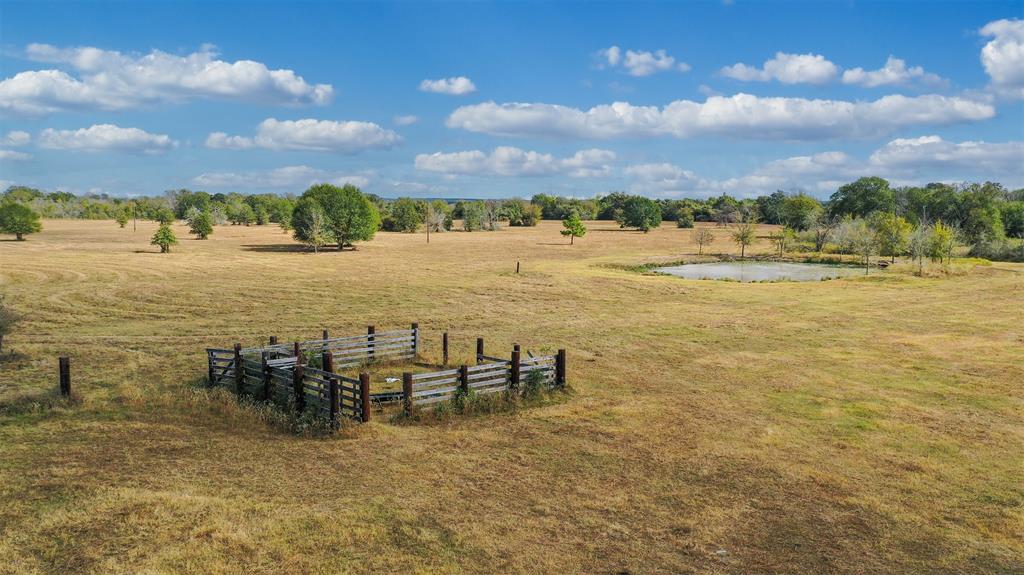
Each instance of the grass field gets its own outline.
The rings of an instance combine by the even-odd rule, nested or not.
[[[207,242],[188,239],[184,226],[175,226],[182,243],[166,256],[148,244],[154,224],[120,230],[113,222],[45,221],[44,231],[25,242],[0,241],[0,289],[27,318],[4,343],[13,353],[0,363],[0,573],[365,573],[1021,573],[1024,562],[1024,264],[992,264],[949,278],[919,278],[892,272],[828,282],[756,284],[692,281],[627,271],[624,265],[685,259],[697,251],[687,230],[665,227],[644,235],[594,221],[587,236],[570,247],[553,223],[492,233],[413,235],[383,233],[354,252],[303,253],[276,227],[219,227]],[[315,337],[324,326],[337,335],[407,325],[416,320],[425,331],[425,354],[439,355],[441,331],[451,331],[455,356],[470,357],[476,335],[487,337],[488,351],[506,355],[514,341],[535,352],[567,347],[572,395],[555,405],[430,425],[394,425],[380,420],[327,439],[286,435],[227,398],[198,391],[207,346]],[[59,354],[71,355],[79,406],[35,407],[41,391],[53,389]],[[722,231],[711,251],[739,252]],[[762,238],[754,252],[770,250]]]

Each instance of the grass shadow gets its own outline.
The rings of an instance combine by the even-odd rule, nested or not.
[[[259,253],[303,253],[314,254],[313,250],[301,244],[244,244],[241,249]],[[336,246],[325,247],[319,250],[319,253],[337,253],[339,252]],[[339,251],[345,252],[356,251],[356,247],[350,246]]]

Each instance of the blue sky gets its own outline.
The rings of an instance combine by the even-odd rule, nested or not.
[[[120,195],[154,194],[179,186],[216,192],[302,192],[312,181],[351,182],[382,196],[505,197],[550,193],[585,197],[618,189],[657,197],[754,196],[779,189],[802,190],[826,198],[839,184],[862,175],[880,175],[900,184],[987,179],[1024,187],[1024,2],[760,3],[738,1],[693,3],[99,3],[3,2],[0,11],[0,183]]]

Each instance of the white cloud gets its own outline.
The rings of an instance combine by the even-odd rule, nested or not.
[[[611,171],[610,162],[614,161],[615,155],[612,151],[596,149],[582,150],[567,158],[557,158],[550,154],[528,151],[513,147],[504,146],[495,148],[490,154],[477,150],[448,153],[420,154],[415,157],[415,165],[417,169],[448,174],[467,175],[511,176],[537,176],[568,175],[572,177],[596,177],[608,175]]]
[[[990,172],[995,176],[1016,175],[1018,179],[1024,176],[1024,142],[1014,141],[1003,143],[989,143],[980,141],[950,142],[935,135],[916,138],[892,140],[871,154],[869,160],[871,165],[893,169],[905,169],[913,171],[924,169],[948,171],[954,169]]]
[[[18,146],[23,146],[27,144],[31,141],[31,136],[28,132],[17,130],[7,132],[0,141],[0,145],[17,147]]]
[[[776,80],[784,84],[796,84],[800,83],[823,84],[831,81],[838,75],[838,67],[823,56],[814,54],[788,54],[779,51],[773,59],[767,60],[761,69],[741,63],[722,68],[720,72],[723,76],[743,81],[767,81]]]
[[[150,154],[163,152],[176,146],[176,142],[166,135],[160,134],[152,134],[138,128],[123,128],[110,124],[98,124],[90,127],[76,130],[57,130],[50,128],[41,131],[37,138],[37,144],[40,148],[94,152],[103,151],[133,152]]]
[[[730,97],[714,96],[701,103],[688,100],[677,100],[661,108],[654,106],[635,106],[626,102],[617,102],[584,110],[558,105],[538,103],[485,103],[457,108],[445,122],[450,127],[495,135],[519,137],[546,136],[581,138],[597,138],[673,136],[679,138],[710,136],[730,136],[748,139],[803,140],[879,136],[907,127],[921,125],[942,125],[992,118],[996,112],[991,104],[958,97],[927,95],[912,97],[893,95],[866,102],[773,97],[765,98],[742,93]]]
[[[282,121],[269,117],[258,125],[256,137],[231,136],[222,132],[211,133],[206,140],[206,146],[212,148],[245,150],[255,148],[277,150],[298,150],[328,152],[351,154],[370,149],[391,148],[403,141],[398,134],[371,122],[304,119],[293,121]]]
[[[657,72],[675,70],[685,73],[691,69],[690,65],[684,62],[677,63],[674,57],[668,55],[665,49],[656,50],[655,52],[626,50],[624,54],[617,45],[598,51],[597,55],[601,62],[601,66],[616,67],[622,66],[631,75],[637,77],[649,76]]]
[[[476,87],[470,79],[462,76],[435,80],[424,79],[419,86],[419,90],[426,92],[454,95],[465,95],[476,91]]]
[[[217,172],[205,173],[195,177],[192,181],[197,186],[209,189],[288,189],[295,192],[300,192],[316,183],[331,183],[337,185],[351,184],[361,188],[368,186],[371,180],[365,175],[340,173],[301,165],[297,166],[288,166],[265,171],[229,172]]]
[[[6,162],[11,161],[27,161],[33,158],[31,154],[16,151],[0,149],[0,161]]]
[[[272,70],[262,63],[248,60],[229,62],[217,59],[215,48],[209,45],[183,57],[155,50],[145,55],[132,55],[91,47],[59,48],[45,44],[30,44],[25,51],[29,59],[68,67],[80,74],[77,78],[62,70],[52,69],[22,72],[0,82],[0,111],[22,115],[40,115],[67,110],[118,110],[156,104],[180,102],[196,99],[224,99],[276,104],[326,104],[333,98],[333,88],[326,84],[311,85],[290,69]]]
[[[871,88],[886,85],[908,85],[914,82],[918,82],[930,86],[944,86],[947,82],[936,74],[925,72],[922,67],[916,66],[908,68],[905,61],[890,55],[882,68],[872,71],[867,71],[862,68],[855,68],[844,71],[842,78],[843,84],[856,85]]]
[[[418,122],[419,118],[414,115],[400,115],[394,117],[392,121],[395,125],[402,126],[406,126],[414,124]]]
[[[630,165],[622,171],[633,179],[632,192],[669,196],[690,195],[705,196],[727,193],[742,197],[753,197],[780,189],[791,190],[801,189],[826,196],[842,184],[863,176],[877,175],[902,184],[922,184],[935,181],[961,181],[971,179],[999,179],[1011,186],[1024,185],[1024,142],[1014,141],[1003,143],[971,142],[949,143],[936,135],[911,139],[894,139],[876,150],[865,161],[839,151],[827,151],[811,155],[791,157],[768,162],[743,175],[724,179],[703,178],[691,171],[670,163]]]
[[[998,94],[1012,98],[1024,98],[1024,19],[1002,19],[986,24],[980,31],[980,35],[994,38],[985,45],[981,52],[981,61],[991,80],[992,87]]]

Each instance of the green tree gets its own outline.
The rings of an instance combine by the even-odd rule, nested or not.
[[[622,228],[635,228],[646,233],[651,229],[659,227],[661,222],[661,207],[656,201],[640,196],[629,196],[622,204],[621,210],[617,211],[616,220]]]
[[[895,262],[895,257],[906,251],[909,237],[912,227],[903,217],[887,212],[877,212],[872,216],[870,224],[875,231],[879,251],[882,256],[891,256],[891,262]]]
[[[1024,237],[1024,201],[1011,201],[1005,203],[1001,209],[1002,222],[1005,234],[1012,237]]]
[[[753,243],[756,238],[756,227],[754,223],[749,221],[738,223],[736,229],[732,234],[732,240],[741,247],[741,258],[745,258],[745,248]]]
[[[703,248],[705,245],[709,245],[713,243],[715,239],[714,233],[710,229],[703,227],[694,230],[691,234],[692,240],[698,245],[699,249],[698,255],[702,255]]]
[[[115,220],[119,225],[120,228],[125,228],[128,221],[129,221],[131,214],[131,208],[129,204],[125,203],[118,206],[115,212]]]
[[[151,245],[158,245],[161,249],[161,253],[166,253],[170,252],[170,247],[179,243],[169,224],[165,223],[161,223],[157,231],[151,239]]]
[[[152,211],[150,218],[151,219],[161,224],[171,224],[175,219],[175,215],[172,209],[165,206],[161,206]]]
[[[188,221],[190,233],[196,235],[197,239],[204,240],[208,238],[213,232],[213,219],[211,214],[207,211],[194,211],[191,215]]]
[[[434,200],[428,204],[426,217],[425,219],[426,225],[430,232],[441,232],[450,230],[452,226],[452,208],[448,203],[442,200]]]
[[[769,238],[778,251],[778,254],[781,258],[787,248],[796,237],[794,230],[784,225],[780,230],[769,234]]]
[[[577,212],[574,211],[562,222],[564,229],[560,231],[561,235],[570,237],[570,245],[573,245],[575,237],[582,237],[586,234],[587,230]]]
[[[817,199],[802,193],[784,197],[778,208],[779,223],[798,231],[808,230],[813,224],[818,214],[822,212],[822,205]]]
[[[678,228],[694,228],[694,215],[692,210],[688,207],[683,207],[678,210],[676,219]]]
[[[956,231],[952,227],[938,221],[932,228],[930,241],[929,256],[934,260],[949,263],[957,245]]]
[[[469,232],[484,229],[486,214],[486,207],[484,203],[479,201],[464,203],[462,210],[463,229]]]
[[[379,212],[370,199],[356,187],[350,184],[340,187],[329,184],[315,184],[302,194],[302,198],[307,198],[319,204],[326,222],[326,226],[340,250],[347,246],[353,246],[356,241],[370,241],[380,226],[381,221]]]
[[[887,180],[877,177],[863,177],[851,183],[841,186],[830,198],[828,206],[829,213],[833,216],[841,217],[848,215],[854,217],[865,217],[876,211],[895,212],[895,194],[890,188]]]
[[[319,248],[335,240],[329,229],[327,219],[321,206],[312,198],[302,198],[296,203],[292,212],[291,226],[294,230],[294,238],[312,248],[316,254]]]
[[[391,213],[387,229],[394,231],[411,233],[416,232],[425,220],[426,214],[426,203],[409,198],[400,198],[391,204]]]
[[[932,242],[932,227],[924,223],[920,223],[910,234],[908,238],[908,251],[912,259],[917,259],[919,266],[918,276],[923,276],[923,259],[930,254]]]
[[[18,203],[7,203],[0,206],[0,232],[14,234],[17,241],[23,241],[25,235],[39,232],[41,229],[40,215],[28,206]]]

